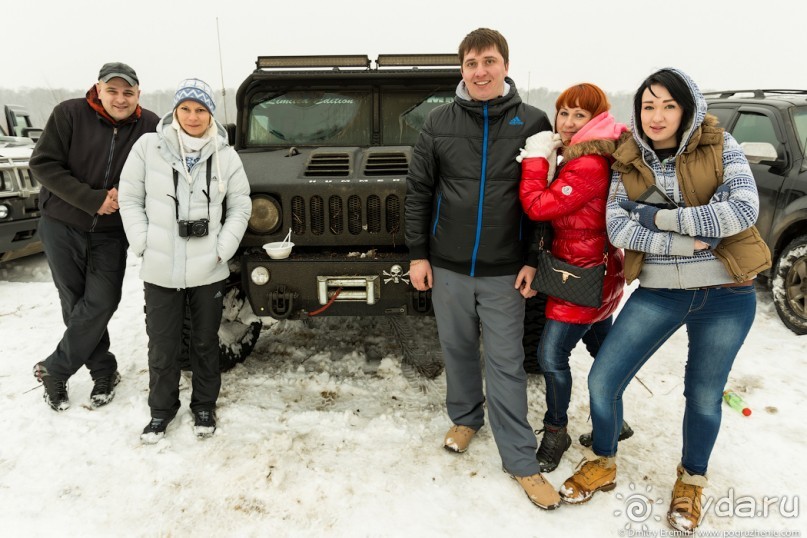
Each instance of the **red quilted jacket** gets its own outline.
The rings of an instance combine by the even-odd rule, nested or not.
[[[591,267],[602,263],[604,246],[607,241],[605,212],[610,179],[611,155],[615,148],[615,140],[595,139],[570,145],[564,152],[564,162],[560,167],[555,180],[547,184],[548,162],[543,157],[525,158],[522,163],[522,180],[520,184],[520,199],[525,212],[533,221],[551,221],[554,237],[551,250],[554,256],[573,265]],[[608,243],[608,262],[604,285],[603,302],[599,308],[581,306],[551,297],[547,301],[546,318],[569,323],[593,323],[605,319],[615,311],[621,299],[625,280],[623,270],[623,252]]]

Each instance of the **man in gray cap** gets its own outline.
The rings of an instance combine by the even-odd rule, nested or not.
[[[115,386],[120,378],[115,357],[109,350],[110,342],[107,326],[120,301],[128,245],[118,211],[117,190],[120,172],[132,146],[142,134],[155,131],[159,117],[138,105],[140,93],[138,75],[129,65],[118,62],[104,64],[99,73],[98,80],[82,98],[66,100],[55,107],[29,161],[31,170],[42,186],[40,197],[41,220],[39,226],[40,235],[61,303],[62,313],[66,329],[52,354],[34,366],[34,375],[44,386],[44,399],[56,412],[69,408],[67,380],[84,365],[88,368],[94,383],[90,398],[93,407],[104,405],[113,399]]]

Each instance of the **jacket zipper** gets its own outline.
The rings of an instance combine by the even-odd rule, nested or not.
[[[480,182],[478,203],[477,220],[476,237],[472,255],[470,276],[475,276],[475,268],[481,237],[484,198],[486,179],[486,170],[488,146],[488,131],[489,127],[488,110],[488,104],[486,101],[483,106],[483,112],[484,124],[482,148],[482,157]]]
[[[104,189],[107,189],[107,184],[109,180],[109,175],[110,171],[115,148],[115,143],[117,138],[118,128],[116,125],[113,129],[113,135],[110,143],[110,147],[109,151],[107,164],[105,172],[105,176],[103,185]],[[89,232],[93,232],[97,223],[99,215],[96,213],[93,218],[93,222]]]

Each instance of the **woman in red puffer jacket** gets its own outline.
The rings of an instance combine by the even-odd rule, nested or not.
[[[605,214],[611,174],[610,167],[617,140],[627,128],[617,122],[608,111],[610,106],[603,91],[593,84],[584,83],[569,87],[556,100],[555,133],[542,132],[528,138],[519,158],[522,163],[522,180],[520,186],[520,198],[524,211],[532,220],[545,222],[551,228],[553,237],[551,251],[556,258],[580,267],[591,267],[601,264],[607,247],[607,266],[601,307],[582,306],[549,296],[546,311],[546,322],[538,351],[538,360],[545,376],[547,410],[544,417],[544,433],[537,456],[542,472],[553,471],[572,442],[567,428],[572,382],[569,359],[572,350],[584,336],[588,350],[594,357],[611,326],[613,314],[622,298],[624,282],[623,253],[608,243]],[[619,439],[628,438],[633,433],[625,423]],[[590,441],[590,436],[583,435],[580,442]]]

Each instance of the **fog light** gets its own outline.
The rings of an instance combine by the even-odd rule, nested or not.
[[[260,286],[266,284],[270,279],[270,274],[267,268],[259,266],[252,270],[250,277],[253,283]]]
[[[8,217],[10,213],[9,208],[9,207],[3,204],[0,204],[0,219],[4,219]]]

